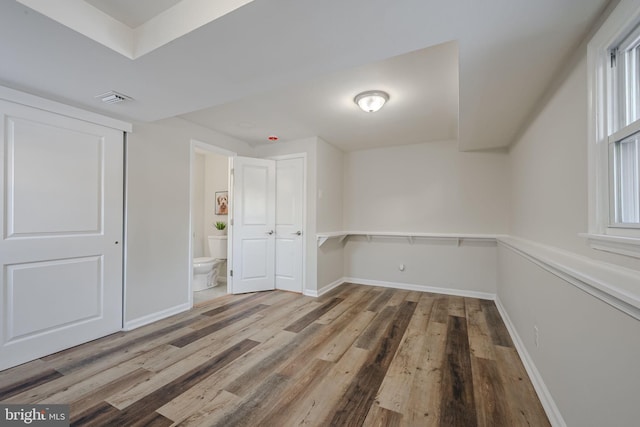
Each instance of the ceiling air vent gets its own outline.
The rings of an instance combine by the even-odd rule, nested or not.
[[[104,103],[109,104],[113,104],[132,100],[132,98],[130,97],[114,91],[110,91],[105,93],[95,96],[95,98],[99,98]]]

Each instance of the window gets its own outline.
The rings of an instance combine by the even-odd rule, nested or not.
[[[612,217],[613,217],[612,226],[623,227],[636,227],[640,224],[638,163],[639,158],[638,141],[640,137],[637,133],[622,140],[613,142],[611,159],[613,172],[612,189],[614,200],[612,204],[614,211]]]
[[[621,0],[590,42],[588,49],[588,66],[590,95],[589,114],[589,232],[586,236],[593,248],[640,258],[640,0]]]
[[[609,167],[612,172],[610,181],[611,205],[612,211],[609,225],[621,228],[634,228],[640,226],[639,144],[640,134],[640,73],[640,27],[636,27],[621,43],[610,49],[610,69],[608,75],[611,97],[608,108],[610,124],[607,141],[610,146]]]

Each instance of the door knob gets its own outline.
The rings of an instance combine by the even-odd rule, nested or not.
[[[274,234],[274,230],[271,230],[266,233],[269,235],[273,235]]]
[[[299,236],[303,235],[302,234],[302,233],[301,231],[297,231],[297,232],[291,234],[293,234]]]

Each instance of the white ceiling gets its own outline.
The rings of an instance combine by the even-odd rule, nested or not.
[[[254,0],[226,0],[222,1],[198,0],[180,0],[174,1],[160,0],[156,2],[149,0],[124,1],[118,0],[63,0],[54,1],[48,0],[14,0],[101,44],[131,59],[136,59],[165,45],[239,8]]]
[[[181,2],[183,0],[85,0],[85,2],[95,7],[131,28],[134,29],[155,17],[166,10]]]
[[[310,81],[259,94],[237,101],[183,115],[185,119],[210,127],[254,145],[268,142],[267,136],[275,134],[284,142],[311,136],[319,136],[346,151],[375,147],[456,139],[457,135],[458,115],[458,54],[456,42],[450,42],[352,69],[332,73]],[[378,113],[366,113],[360,110],[354,102],[354,96],[360,92],[372,89],[382,90],[391,95],[388,103]]]
[[[348,150],[399,143],[410,143],[457,136],[460,150],[473,150],[503,147],[511,143],[547,87],[604,8],[608,0],[397,0],[390,2],[383,0],[255,0],[133,61],[14,1],[0,1],[0,83],[109,115],[136,121],[153,121],[178,115],[258,144],[263,131],[294,137],[312,132]],[[348,100],[362,89],[389,89],[391,100],[380,112],[366,116],[358,115]],[[450,89],[452,74],[444,76],[434,55],[448,46],[457,46],[459,88]],[[135,98],[129,103],[102,105],[93,96],[112,89]],[[458,118],[452,124],[453,94],[458,91]],[[318,102],[307,108],[309,97]],[[436,46],[453,40],[456,44]]]

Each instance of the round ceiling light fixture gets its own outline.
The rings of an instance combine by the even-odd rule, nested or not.
[[[381,109],[384,105],[389,99],[389,96],[386,92],[377,90],[369,90],[371,91],[366,91],[359,94],[354,98],[354,102],[365,112],[375,112]]]

